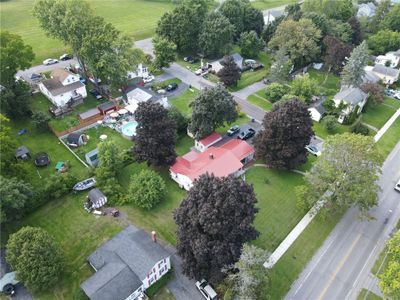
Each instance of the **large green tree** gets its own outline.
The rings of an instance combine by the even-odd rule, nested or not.
[[[212,57],[219,57],[224,54],[228,53],[232,46],[233,41],[234,27],[225,16],[218,12],[211,12],[207,17],[204,22],[202,31],[199,37],[199,44],[200,48],[205,56]]]
[[[135,120],[139,123],[136,131],[135,144],[133,150],[133,154],[136,160],[140,162],[146,161],[148,165],[155,166],[167,166],[174,163],[176,156],[174,147],[176,142],[176,134],[177,130],[175,121],[170,116],[167,109],[158,103],[150,102],[141,102],[135,112]]]
[[[342,42],[338,39],[332,36],[327,35],[323,40],[324,45],[326,48],[325,55],[325,59],[324,57],[325,62],[329,67],[335,74],[339,74],[342,69],[347,57],[349,57],[352,50],[351,46]]]
[[[26,69],[30,67],[31,63],[34,58],[34,54],[32,50],[31,46],[25,44],[20,36],[11,33],[7,31],[0,31],[0,62],[1,60],[0,69],[0,84],[4,87],[8,87],[12,86],[15,81],[14,77],[17,71]]]
[[[297,96],[298,98],[307,103],[311,103],[312,97],[318,94],[318,85],[317,81],[311,78],[310,78],[309,74],[304,74],[306,75],[297,75],[291,84],[290,94]]]
[[[379,284],[385,296],[390,297],[396,298],[400,293],[400,240],[400,230],[387,242],[388,256],[387,263],[384,268],[382,273],[379,276]]]
[[[235,29],[235,36],[238,38],[243,31],[245,31],[245,20],[246,12],[250,6],[250,2],[247,0],[228,0],[223,2],[223,3],[219,10],[224,16],[228,18],[228,19]]]
[[[310,62],[317,57],[320,52],[320,48],[318,44],[321,37],[320,31],[310,19],[302,19],[295,21],[290,19],[282,22],[278,27],[273,37],[269,43],[269,47],[277,49],[285,49],[290,58],[295,64],[300,65]]]
[[[28,201],[32,199],[34,195],[34,192],[30,184],[18,179],[13,177],[9,178],[0,176],[0,195],[1,199],[0,204],[0,224],[11,221],[19,219],[23,216],[24,210]]]
[[[166,186],[164,181],[161,176],[152,170],[143,169],[139,174],[133,174],[129,185],[128,196],[126,199],[130,202],[141,208],[149,210],[162,201],[165,196],[166,190]]]
[[[161,69],[163,67],[169,67],[169,64],[175,60],[176,56],[176,45],[172,42],[168,40],[165,38],[159,36],[155,36],[152,41],[154,46],[154,50],[153,50],[155,57],[153,64],[157,69]]]
[[[355,205],[360,209],[363,214],[367,214],[369,209],[378,204],[378,192],[380,188],[376,182],[379,176],[381,161],[381,157],[372,137],[348,133],[330,136],[325,141],[322,154],[305,177],[307,185],[303,193],[298,194],[300,202],[305,203],[304,206],[310,208],[317,200],[322,199],[325,201],[324,207],[327,212],[333,213]]]
[[[274,58],[274,62],[272,64],[269,72],[268,75],[269,80],[273,82],[283,83],[289,79],[290,72],[292,71],[293,64],[289,57],[284,49],[279,49],[275,54]]]
[[[233,284],[233,289],[238,295],[241,300],[263,299],[263,292],[269,284],[268,271],[263,265],[267,260],[270,254],[265,250],[246,243],[243,246],[241,255],[239,261],[235,263],[234,267],[236,271],[228,277]]]
[[[285,85],[275,82],[268,85],[265,90],[265,94],[269,101],[271,102],[275,102],[279,100],[288,92],[288,88]]]
[[[384,54],[389,51],[395,51],[399,49],[400,45],[400,32],[393,31],[389,30],[381,30],[376,33],[376,34],[369,36],[368,41],[367,41],[369,49],[371,50],[373,54],[377,55]]]
[[[384,29],[388,29],[390,30],[399,32],[400,30],[400,3],[398,3],[393,6],[385,16],[380,24],[380,28]]]
[[[192,108],[192,117],[188,128],[193,135],[198,139],[200,139],[210,134],[217,128],[227,123],[229,124],[235,121],[238,116],[236,106],[237,105],[231,94],[224,88],[220,84],[215,87],[203,89],[190,105]]]
[[[31,90],[30,86],[20,79],[11,83],[5,87],[0,91],[0,102],[1,112],[6,114],[10,118],[15,120],[19,120],[24,119],[28,117],[32,114],[30,102]]]
[[[258,57],[259,53],[264,49],[265,45],[263,39],[258,37],[257,33],[255,31],[252,31],[248,32],[244,32],[240,35],[239,42],[238,42],[242,56],[246,58],[254,58]]]
[[[362,84],[365,73],[364,67],[367,66],[368,61],[369,57],[367,43],[364,41],[352,51],[350,56],[345,65],[341,74],[341,81],[342,85],[358,87]]]
[[[260,35],[263,29],[264,25],[264,18],[263,13],[262,11],[251,6],[249,6],[245,9],[244,18],[244,30],[247,31],[254,31],[259,35]]]
[[[234,263],[239,259],[243,244],[256,238],[258,234],[252,223],[258,210],[255,206],[257,201],[252,186],[240,179],[232,177],[218,178],[206,173],[197,179],[178,209],[174,213],[174,219],[178,227],[177,232],[178,241],[177,246],[177,251],[182,260],[182,268],[184,273],[192,278],[206,278],[213,283],[219,283],[225,276],[221,269]]]
[[[354,9],[353,4],[351,0],[305,0],[302,6],[302,10],[305,12],[314,12],[324,14],[329,18],[343,21],[347,21],[351,17],[352,17],[354,13]]]
[[[269,168],[284,169],[293,169],[307,160],[307,152],[305,148],[309,143],[313,134],[311,118],[306,106],[301,102],[297,100],[291,100],[279,105],[275,105],[271,111],[266,113],[263,122],[264,129],[259,132],[255,139],[254,143],[257,157],[265,162]]]
[[[177,50],[181,52],[192,52],[198,50],[198,41],[202,26],[204,20],[208,9],[208,5],[206,0],[188,0],[186,1],[182,1],[172,12],[168,12],[163,15],[159,21],[157,26],[156,33],[161,36],[173,42],[177,46]]]
[[[221,82],[226,86],[236,86],[241,77],[241,71],[231,55],[228,55],[223,58],[224,59],[220,62],[223,67],[218,71],[217,75],[220,79]]]
[[[60,280],[64,266],[64,259],[61,250],[54,240],[47,232],[40,228],[30,227],[23,227],[17,232],[11,235],[7,243],[7,253],[6,258],[8,262],[17,275],[17,279],[21,281],[30,289],[34,291],[42,291],[52,289]]]

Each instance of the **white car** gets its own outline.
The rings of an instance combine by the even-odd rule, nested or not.
[[[321,154],[321,152],[316,146],[312,145],[308,145],[305,147],[307,151],[313,155],[318,156],[322,155]]]
[[[50,58],[43,61],[44,66],[45,65],[50,65],[58,63],[58,61],[59,60]]]
[[[396,191],[400,192],[400,179],[396,184],[394,188]]]
[[[393,95],[393,97],[399,100],[400,100],[400,92],[397,92],[397,93]]]
[[[199,281],[196,282],[196,286],[205,299],[210,300],[217,300],[217,294],[214,290],[208,283],[205,279],[202,279],[199,283]]]
[[[158,92],[156,93],[161,94],[166,94],[166,90],[164,89],[160,89],[156,91]]]
[[[153,81],[155,78],[153,75],[150,75],[148,76],[144,78],[143,79],[144,84],[145,83],[149,83]]]
[[[201,75],[203,71],[202,71],[201,67],[200,69],[197,69],[194,73],[197,75]]]

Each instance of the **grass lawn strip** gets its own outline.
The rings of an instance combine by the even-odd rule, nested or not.
[[[199,92],[198,90],[192,87],[191,89],[187,89],[179,96],[170,99],[170,103],[174,106],[185,116],[190,116],[192,112],[192,110],[190,106],[189,108],[189,104],[195,99]]]
[[[269,101],[264,98],[261,97],[256,94],[253,94],[248,97],[247,98],[248,101],[253,104],[259,107],[265,111],[268,111],[272,109],[272,105]]]
[[[271,9],[277,7],[279,7],[286,4],[292,4],[298,2],[297,0],[256,0],[252,2],[251,1],[251,5],[256,8],[262,10]]]
[[[357,295],[357,300],[379,300],[384,299],[374,293],[364,288],[360,291],[360,292],[358,296]]]
[[[150,37],[154,34],[155,28],[158,21],[164,13],[171,10],[174,6],[171,1],[167,0],[146,1],[140,0],[100,1],[102,0],[88,0],[89,3],[95,14],[104,18],[107,22],[111,22],[118,30],[138,40]],[[47,37],[44,32],[39,26],[39,21],[32,15],[34,1],[12,0],[13,1],[1,2],[0,11],[2,17],[1,24],[3,30],[8,30],[13,33],[20,35],[26,44],[31,45],[36,55],[33,64],[41,64],[43,60],[50,57],[58,59],[60,55],[71,50],[61,42],[57,40]]]
[[[362,120],[363,122],[371,125],[379,129],[385,124],[396,111],[398,109],[394,108],[392,101],[391,103],[391,99],[387,97],[383,103],[379,105],[375,106],[369,101],[365,107],[363,112],[362,115]]]

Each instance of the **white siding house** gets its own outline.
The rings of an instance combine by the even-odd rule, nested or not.
[[[338,119],[338,123],[343,123],[345,120],[353,111],[357,110],[357,114],[361,113],[361,112],[367,101],[368,94],[363,92],[361,89],[353,87],[342,87],[341,91],[334,96],[333,100],[337,108],[341,103],[345,104],[346,106],[342,111]]]
[[[45,95],[55,106],[59,107],[63,107],[68,104],[72,104],[72,105],[76,102],[81,103],[87,96],[86,86],[81,82],[79,75],[70,72],[63,69],[55,69],[51,74],[52,79],[46,79],[39,83],[39,88],[43,95]]]

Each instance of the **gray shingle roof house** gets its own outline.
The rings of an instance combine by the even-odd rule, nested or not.
[[[397,69],[392,68],[388,67],[378,64],[376,64],[372,69],[371,71],[377,75],[379,77],[380,77],[384,84],[392,84],[396,82],[398,80],[400,71]]]
[[[308,108],[308,110],[310,113],[312,120],[319,122],[324,114],[325,114],[326,110],[322,104],[322,102],[312,107]]]
[[[346,117],[349,116],[357,107],[357,113],[360,114],[367,101],[368,94],[363,92],[361,89],[354,87],[348,87],[344,86],[346,87],[342,87],[341,91],[334,96],[333,100],[337,108],[341,103],[347,104],[346,108],[343,109],[341,114],[338,120],[341,123],[343,123]]]
[[[91,300],[113,300],[136,299],[151,285],[168,272],[171,267],[169,253],[157,243],[153,241],[146,232],[131,225],[103,244],[87,258],[88,262],[94,269],[97,272],[81,284],[81,288]]]

